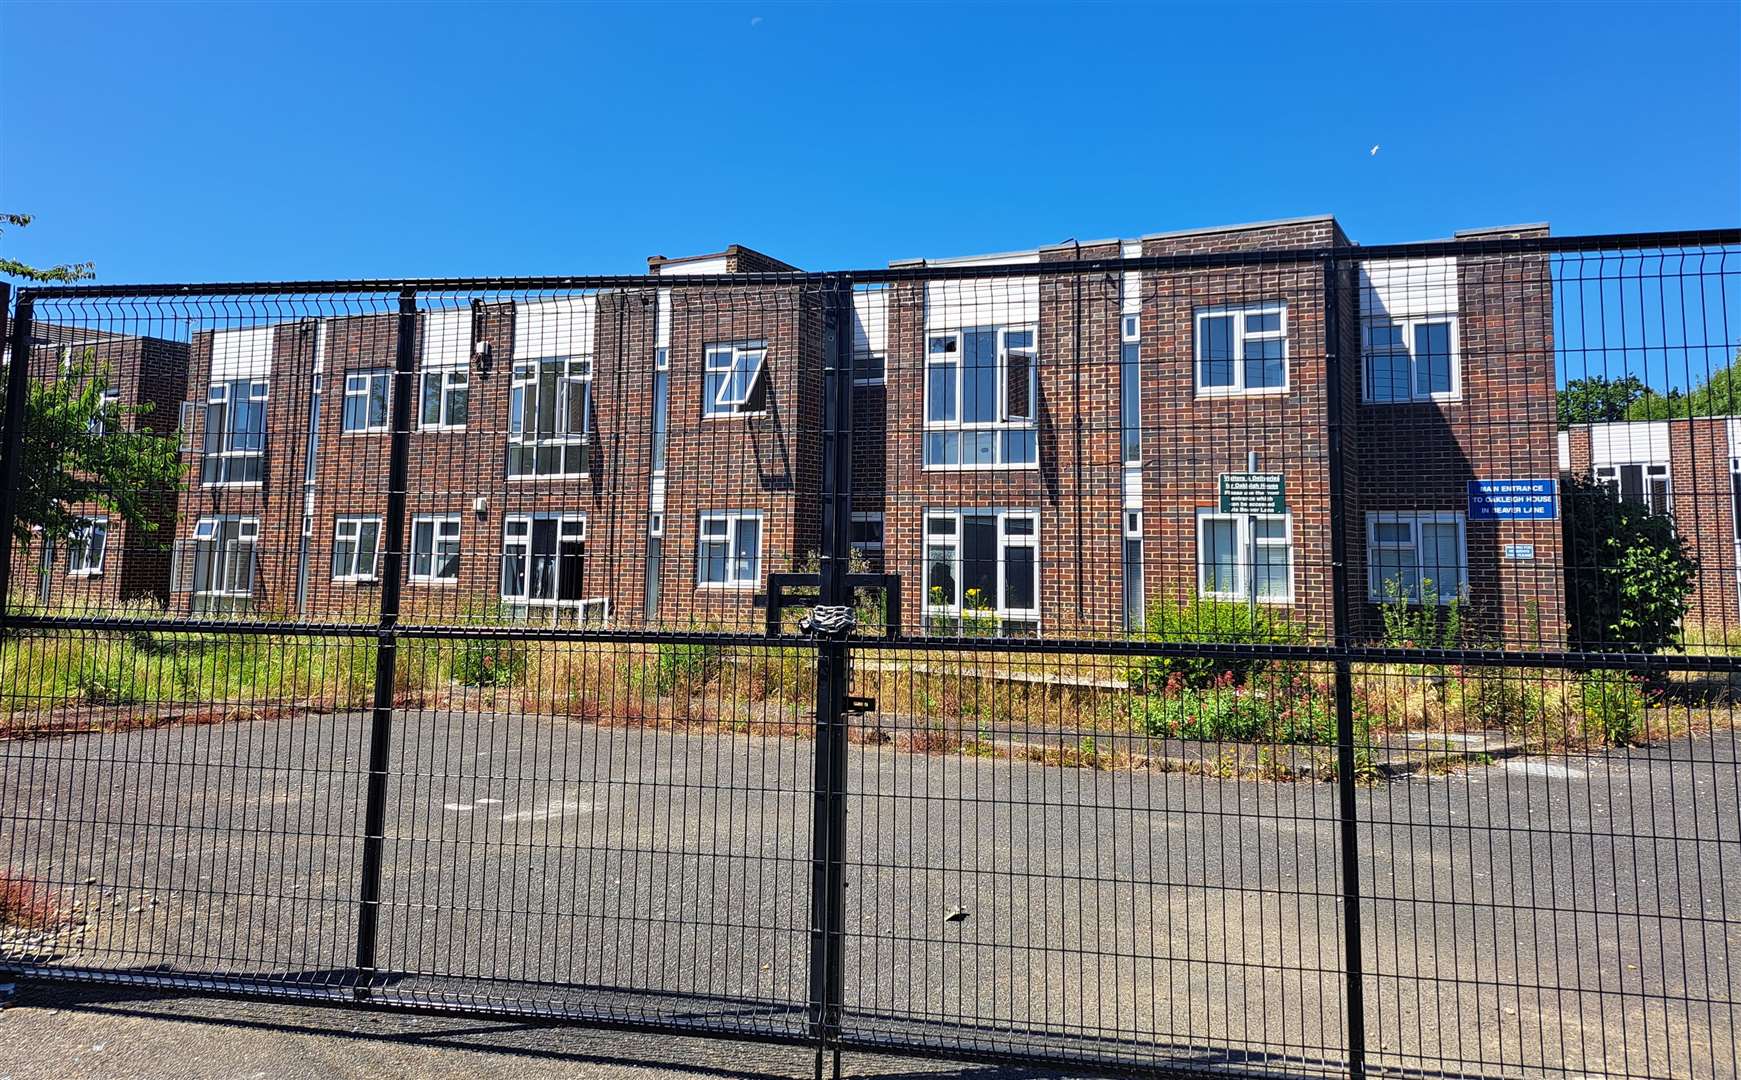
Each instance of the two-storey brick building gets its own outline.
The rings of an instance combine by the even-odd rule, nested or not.
[[[1376,631],[1379,602],[1460,603],[1481,633],[1532,646],[1564,640],[1559,521],[1493,510],[1492,490],[1555,483],[1553,289],[1545,257],[1521,254],[1327,261],[1290,252],[1354,249],[1335,220],[1327,216],[901,264],[853,285],[850,300],[745,247],[684,259],[650,258],[646,283],[596,291],[416,295],[404,605],[410,617],[506,617],[633,626],[758,626],[769,573],[810,566],[818,549],[824,371],[840,319],[853,339],[853,542],[869,563],[899,574],[907,629],[1058,636],[1119,635],[1160,607],[1200,596],[1261,607],[1321,638],[1330,623],[1330,425],[1340,419],[1349,567],[1360,631]],[[286,317],[245,305],[194,330],[187,351],[186,486],[180,497],[171,601],[178,610],[333,619],[372,618],[377,606],[400,325],[397,297],[373,297]],[[1221,513],[1217,482],[1253,461],[1286,485],[1276,513]],[[1069,262],[1202,255],[1218,261],[1125,272],[1073,272]],[[1330,400],[1331,360],[1341,368],[1340,400]],[[1461,235],[1530,236],[1543,226]]]

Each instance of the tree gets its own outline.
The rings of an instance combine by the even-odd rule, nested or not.
[[[1647,393],[1646,386],[1635,376],[1629,375],[1619,379],[1612,379],[1606,376],[1591,376],[1569,380],[1557,396],[1558,424],[1562,429],[1574,424],[1626,420],[1628,408]]]
[[[17,260],[0,255],[0,274],[29,281],[67,283],[95,278],[94,267],[90,262],[66,264],[43,268],[34,267]],[[32,215],[15,213],[0,213],[0,234],[4,233],[4,226],[23,228],[29,226],[33,219]]]
[[[1622,498],[1607,487],[1585,478],[1572,476],[1562,482],[1565,507],[1563,518],[1568,618],[1575,646],[1621,647],[1633,651],[1654,652],[1674,642],[1687,611],[1698,567],[1667,513],[1655,513],[1642,501]]]
[[[1628,408],[1627,420],[1657,420],[1681,417],[1724,416],[1741,414],[1741,371],[1741,351],[1733,361],[1708,375],[1689,391],[1684,394],[1674,389],[1664,396],[1648,391]]]
[[[95,365],[93,348],[71,357],[56,378],[28,380],[13,534],[27,545],[37,528],[49,539],[64,539],[80,526],[82,514],[74,510],[80,504],[97,506],[116,514],[131,527],[146,533],[156,530],[163,496],[177,487],[182,476],[176,440],[148,430],[128,430],[125,418],[149,413],[150,405],[123,406],[104,398],[110,375]],[[35,281],[72,282],[95,277],[90,262],[41,268],[0,257],[0,273]],[[28,214],[0,214],[3,224],[24,228],[32,220]],[[28,365],[28,356],[15,359]]]

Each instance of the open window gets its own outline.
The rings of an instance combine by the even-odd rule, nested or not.
[[[107,517],[89,517],[81,520],[68,536],[67,549],[68,561],[67,570],[68,576],[93,576],[102,574],[106,549],[108,522]]]
[[[993,327],[934,331],[926,335],[926,386],[924,464],[928,467],[982,468],[1027,467],[1037,464],[1038,359],[1036,329],[1031,326]]]
[[[572,514],[511,515],[504,524],[504,543],[502,561],[501,596],[505,602],[529,605],[579,605],[583,598],[582,588],[586,539],[586,517]]]
[[[376,577],[381,535],[381,518],[372,516],[340,516],[335,521],[332,579],[336,581],[371,581]]]
[[[703,400],[703,415],[712,417],[738,415],[761,412],[765,407],[766,392],[765,363],[767,349],[764,340],[731,344],[727,343],[711,344],[705,348],[705,374]]]

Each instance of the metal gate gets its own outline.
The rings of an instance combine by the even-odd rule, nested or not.
[[[1521,228],[1447,243],[1360,249],[1285,233],[1215,252],[1166,242],[1046,250],[1031,260],[810,274],[745,264],[714,275],[23,289],[11,309],[2,517],[15,537],[4,584],[0,968],[10,974],[344,1005],[508,1016],[813,1045],[1181,1074],[1735,1076],[1737,1071],[1735,623],[1741,404],[1727,401],[1741,325],[1741,232],[1559,239]]]

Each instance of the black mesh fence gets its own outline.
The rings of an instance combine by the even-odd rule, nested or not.
[[[1722,1077],[1738,1073],[1741,781],[1734,721],[1741,609],[1741,402],[1728,400],[1741,340],[1741,234],[1560,238],[1523,231],[1392,249],[1278,239],[1220,252],[1150,241],[1043,251],[1030,258],[810,275],[746,258],[629,278],[59,288],[22,290],[9,311],[3,519],[11,526],[0,662],[0,968],[9,973],[359,1005],[495,1014],[812,1044],[1195,1074]]]

